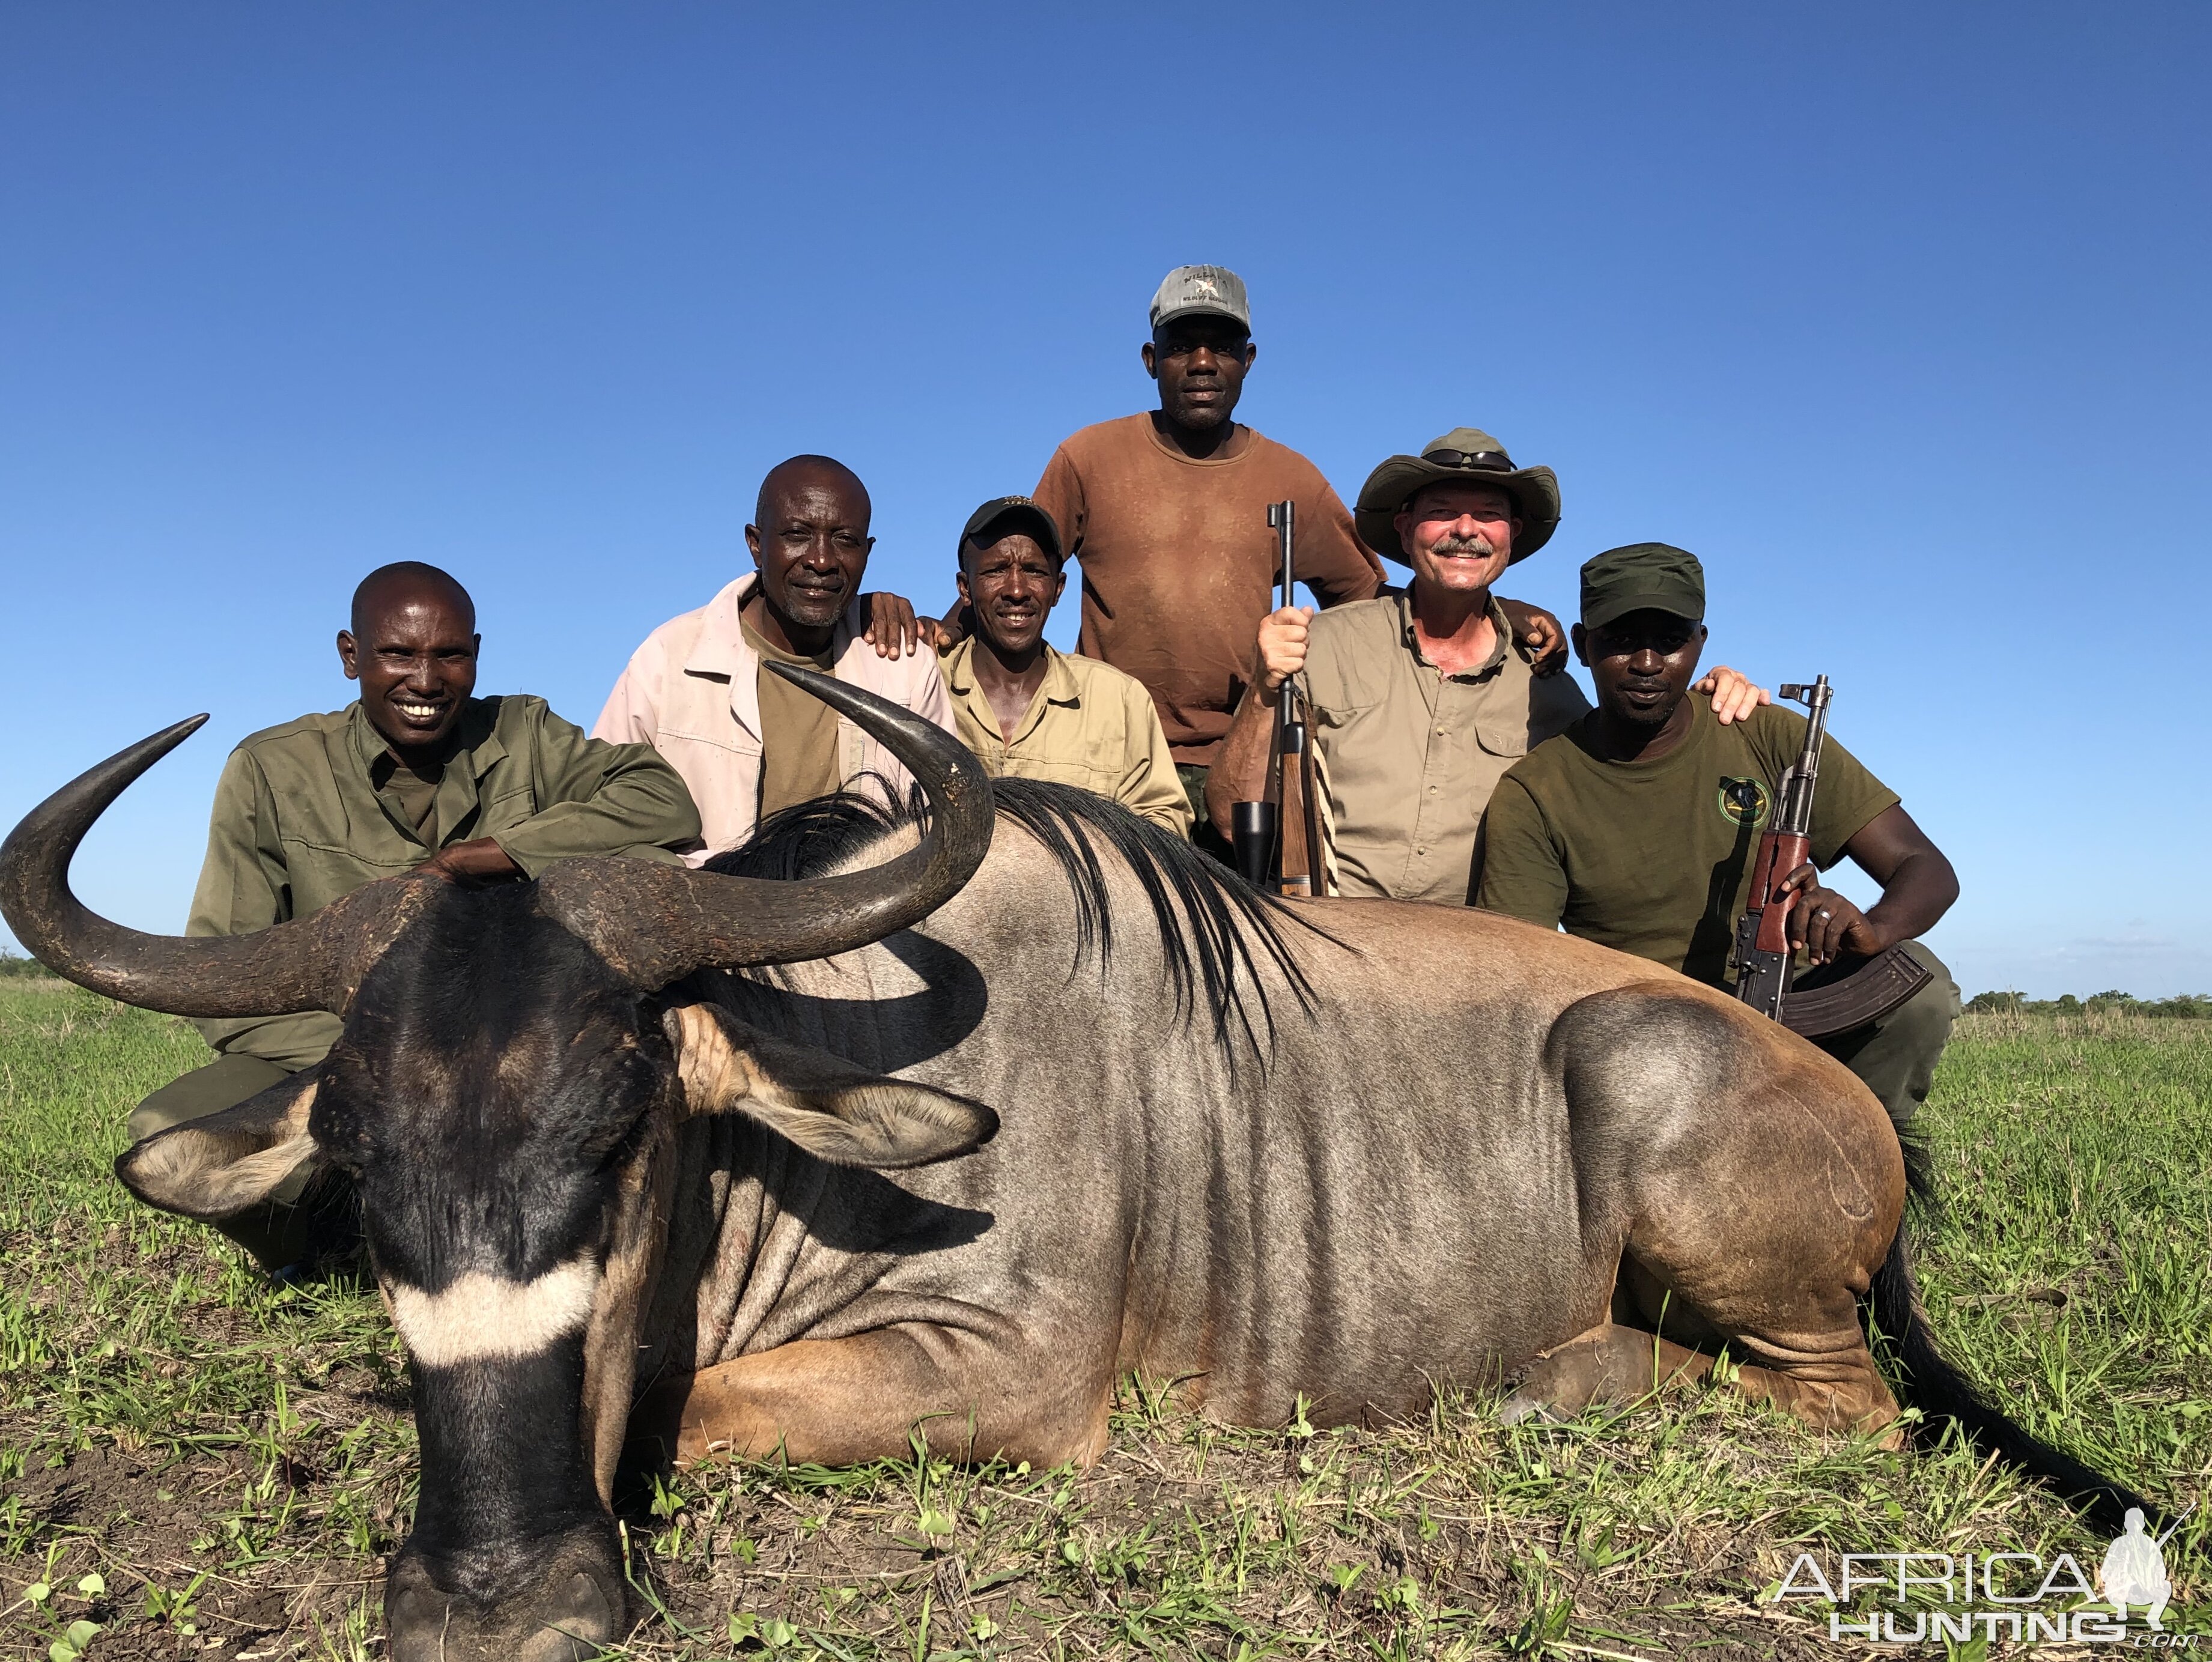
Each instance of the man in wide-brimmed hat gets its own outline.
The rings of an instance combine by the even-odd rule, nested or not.
[[[1285,499],[1297,506],[1297,576],[1323,609],[1367,600],[1386,576],[1374,549],[1362,544],[1344,504],[1310,459],[1236,419],[1247,377],[1257,358],[1246,285],[1236,272],[1217,265],[1185,265],[1169,272],[1152,297],[1140,361],[1157,389],[1157,409],[1083,428],[1057,446],[1032,494],[1059,526],[1068,558],[1082,564],[1080,653],[1135,676],[1152,694],[1180,776],[1195,810],[1245,681],[1253,618],[1266,607],[1280,568],[1267,507]],[[1555,664],[1565,663],[1565,626],[1540,610],[1511,620]],[[1225,860],[1229,850],[1200,819],[1198,844]],[[945,621],[960,628],[958,608]]]
[[[1316,615],[1310,609],[1285,606],[1259,622],[1250,689],[1241,702],[1206,791],[1209,818],[1226,835],[1232,803],[1258,798],[1267,774],[1275,707],[1285,681],[1298,679],[1316,757],[1324,835],[1322,887],[1335,894],[1467,903],[1481,815],[1498,778],[1530,749],[1582,717],[1590,707],[1571,677],[1539,677],[1492,588],[1506,567],[1544,546],[1560,520],[1559,486],[1551,468],[1516,466],[1494,436],[1463,427],[1431,441],[1419,455],[1393,455],[1373,471],[1358,498],[1355,526],[1370,546],[1413,569],[1410,588]],[[1717,708],[1729,719],[1755,707],[1765,695],[1725,669],[1714,671]]]

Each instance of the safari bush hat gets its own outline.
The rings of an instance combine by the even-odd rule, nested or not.
[[[1477,484],[1500,489],[1513,498],[1522,528],[1514,539],[1508,563],[1516,563],[1542,547],[1556,530],[1560,516],[1560,497],[1555,473],[1548,467],[1516,468],[1497,439],[1478,429],[1462,427],[1431,440],[1419,456],[1395,455],[1371,472],[1357,499],[1355,522],[1359,537],[1377,553],[1402,565],[1409,563],[1393,521],[1417,490],[1436,482]]]

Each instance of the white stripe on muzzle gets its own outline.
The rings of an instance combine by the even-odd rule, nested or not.
[[[575,1259],[526,1283],[475,1271],[463,1276],[435,1295],[397,1283],[386,1288],[394,1324],[418,1363],[431,1367],[447,1367],[482,1361],[520,1359],[540,1354],[564,1335],[582,1327],[589,1319],[600,1277],[599,1265],[587,1256]]]

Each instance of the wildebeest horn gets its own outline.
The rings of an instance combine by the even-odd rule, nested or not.
[[[143,934],[100,918],[78,901],[67,883],[70,860],[92,824],[126,787],[209,719],[201,713],[150,736],[84,773],[31,811],[0,846],[0,913],[24,947],[58,975],[127,1004],[184,1016],[225,1017],[342,1009],[362,967],[396,933],[419,883],[373,885],[303,919],[251,934],[218,937],[185,937]]]
[[[624,860],[580,861],[554,867],[539,883],[549,908],[613,967],[643,988],[664,986],[697,969],[789,962],[831,955],[878,940],[927,916],[957,892],[978,867],[989,848],[995,816],[991,786],[975,756],[952,736],[921,717],[826,675],[772,663],[769,667],[847,716],[888,748],[926,791],[931,809],[930,828],[916,846],[878,866],[842,875],[796,882],[763,881]]]

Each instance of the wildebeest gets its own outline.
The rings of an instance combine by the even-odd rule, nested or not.
[[[1103,800],[1046,786],[989,783],[939,730],[831,680],[793,676],[885,742],[927,792],[927,823],[846,802],[795,812],[719,871],[576,860],[529,884],[470,890],[433,878],[391,879],[261,935],[191,940],[138,935],[89,914],[67,889],[68,861],[101,809],[198,723],[144,740],[55,794],[0,848],[0,903],[21,942],[62,974],[135,1004],[209,1016],[329,1008],[345,1022],[328,1060],[228,1113],[149,1137],[118,1161],[121,1179],[150,1204],[203,1218],[252,1204],[303,1159],[351,1176],[378,1281],[411,1355],[422,1476],[413,1533],[391,1567],[386,1607],[395,1657],[569,1657],[621,1632],[627,1603],[608,1495],[626,1438],[836,1464],[902,1452],[919,1421],[937,1446],[1043,1464],[1097,1456],[1120,1374],[1177,1379],[1206,1410],[1242,1423],[1282,1422],[1302,1396],[1323,1422],[1421,1411],[1437,1386],[1516,1379],[1505,1414],[1561,1414],[1650,1389],[1656,1373],[1703,1376],[1725,1340],[1740,1389],[1820,1426],[1881,1431],[1898,1414],[1861,1325],[1871,1301],[1916,1399],[2097,1505],[2140,1503],[1985,1407],[1939,1357],[1915,1303],[1900,1227],[1907,1169],[1882,1109],[1840,1065],[1720,994],[1626,956],[1476,911],[1368,901],[1285,907]]]

